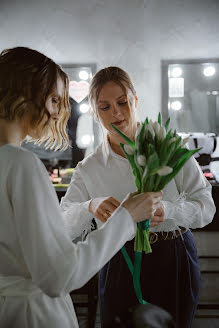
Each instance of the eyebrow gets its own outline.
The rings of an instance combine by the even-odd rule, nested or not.
[[[115,99],[118,100],[123,97],[127,97],[128,96],[124,94],[120,96]],[[108,101],[101,100],[99,101],[97,102],[99,103],[108,103]]]

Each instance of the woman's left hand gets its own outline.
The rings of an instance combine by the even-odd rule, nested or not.
[[[160,207],[155,211],[153,216],[149,219],[151,219],[150,226],[150,227],[154,227],[157,226],[165,220],[165,215],[164,208],[162,203],[160,203]]]

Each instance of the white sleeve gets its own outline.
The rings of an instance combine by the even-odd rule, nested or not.
[[[210,184],[204,176],[202,171],[194,157],[192,157],[184,166],[175,178],[176,185],[177,185],[180,196],[176,202],[166,201],[162,201],[164,206],[165,214],[166,219],[174,220],[177,226],[180,226],[188,228],[199,228],[203,227],[211,222],[214,216],[216,210],[212,196],[212,188]]]
[[[80,169],[81,164],[79,163],[75,169],[74,169],[72,178],[69,186],[64,197],[62,197],[60,205],[63,213],[63,218],[69,234],[72,240],[81,235],[84,231],[89,232],[91,229],[91,222],[94,216],[88,209],[90,201],[90,197],[84,182]]]
[[[111,257],[115,255],[130,237],[135,235],[136,226],[128,212],[125,208],[119,207],[112,216],[102,228],[90,234],[85,242],[79,242],[76,246],[71,240],[62,222],[60,206],[54,188],[49,180],[47,171],[41,162],[34,154],[28,152],[17,158],[18,166],[15,162],[9,179],[8,190],[9,196],[11,200],[16,236],[20,245],[23,257],[34,283],[38,286],[47,294],[51,297],[57,297],[65,295],[72,290],[79,288],[83,285],[108,262]]]

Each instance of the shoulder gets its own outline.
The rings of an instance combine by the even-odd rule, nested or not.
[[[5,160],[11,168],[15,167],[18,171],[20,166],[20,168],[31,168],[42,165],[40,159],[32,152],[20,146],[18,146],[10,144],[11,145],[6,145],[3,152],[4,158]]]

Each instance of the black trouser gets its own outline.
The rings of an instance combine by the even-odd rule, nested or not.
[[[152,245],[152,254],[142,254],[141,283],[143,299],[151,303],[159,306],[168,311],[173,317],[178,328],[190,328],[199,299],[200,285],[200,270],[198,260],[197,251],[192,233],[189,231],[175,239],[158,241]],[[138,303],[133,286],[132,277],[121,251],[119,251],[104,267],[100,272],[99,283],[99,291],[101,327],[106,328],[110,327],[114,317],[125,311],[130,307]],[[126,249],[133,263],[134,253],[134,240],[125,243]]]

